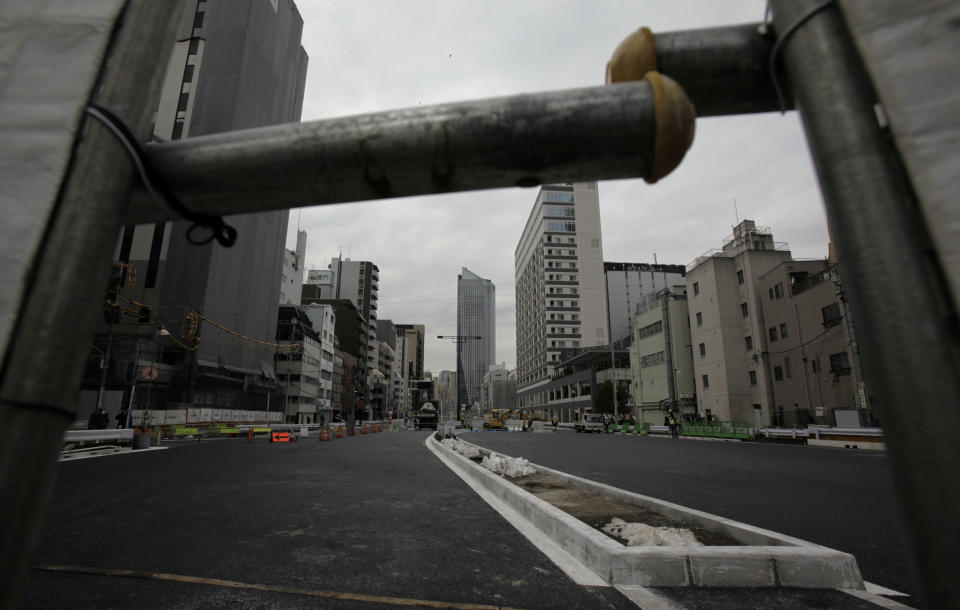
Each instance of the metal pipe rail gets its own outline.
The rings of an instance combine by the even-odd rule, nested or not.
[[[653,69],[676,80],[685,90],[695,108],[698,117],[767,112],[793,109],[793,102],[789,94],[785,95],[785,107],[781,108],[774,87],[770,64],[770,56],[776,40],[771,26],[757,23],[662,33],[653,33],[644,27],[630,35],[616,48],[608,66],[608,78],[613,82],[623,82],[642,79],[646,70]],[[780,78],[780,85],[785,88],[787,80]]]
[[[953,434],[960,424],[960,380],[957,356],[960,337],[956,323],[957,306],[943,288],[942,272],[910,184],[895,150],[878,121],[875,109],[876,93],[846,24],[839,3],[814,0],[770,0],[778,31],[785,32],[797,26],[784,44],[782,58],[800,114],[819,181],[852,313],[858,323],[864,373],[872,387],[873,404],[884,421],[891,467],[917,554],[919,572],[930,607],[952,607],[960,597],[960,583],[953,568],[960,531],[957,521],[943,516],[960,514],[960,448]]]
[[[650,181],[657,157],[666,146],[657,151],[658,128],[680,154],[668,169],[673,170],[692,141],[695,118],[689,100],[671,79],[662,77],[668,100],[657,117],[657,87],[647,81],[446,104],[312,122],[281,125],[147,145],[147,154],[155,170],[190,211],[220,215],[287,209],[303,206],[516,186],[530,187],[545,183],[643,177]],[[123,220],[129,224],[173,219],[142,191],[134,194]]]

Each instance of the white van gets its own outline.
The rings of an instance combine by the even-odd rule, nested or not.
[[[580,420],[575,425],[576,432],[603,432],[604,425],[603,421],[603,417],[601,414],[588,412],[589,413],[584,413]]]

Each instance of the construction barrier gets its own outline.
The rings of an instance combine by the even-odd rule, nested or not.
[[[723,422],[697,423],[681,422],[679,431],[680,435],[685,436],[716,438],[722,438],[746,440],[750,440],[750,430],[749,425],[745,422]]]
[[[321,427],[319,433],[319,441],[327,441],[331,440],[330,431],[328,427]]]
[[[361,426],[360,433],[362,434],[366,434],[368,433],[367,424],[366,426],[365,424]]]
[[[293,439],[289,432],[271,432],[270,442],[291,442]]]
[[[345,431],[343,426],[338,426],[336,429],[335,434],[335,438],[344,438],[345,436]]]

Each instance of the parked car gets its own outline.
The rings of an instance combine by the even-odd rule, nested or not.
[[[576,432],[603,432],[604,424],[604,419],[602,415],[598,413],[590,413],[586,413],[576,422],[575,427]]]

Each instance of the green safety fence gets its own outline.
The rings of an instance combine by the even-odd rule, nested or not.
[[[750,436],[750,429],[748,424],[744,422],[721,422],[697,423],[683,422],[680,426],[680,434],[684,436],[739,439],[744,440],[749,440]]]

